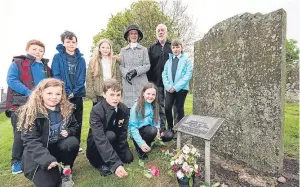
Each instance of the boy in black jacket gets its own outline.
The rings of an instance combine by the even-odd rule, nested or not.
[[[103,85],[103,91],[105,100],[98,102],[92,109],[90,116],[90,127],[87,142],[87,149],[86,154],[89,161],[95,168],[99,169],[101,175],[105,176],[109,175],[113,173],[120,178],[125,177],[128,175],[123,166],[123,163],[129,163],[133,161],[133,156],[129,148],[127,140],[127,131],[128,127],[129,111],[127,107],[122,103],[120,101],[122,93],[122,86],[117,80],[113,79],[107,79]]]

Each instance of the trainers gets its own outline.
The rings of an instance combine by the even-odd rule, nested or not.
[[[62,186],[60,187],[72,187],[74,185],[74,181],[72,179],[72,174],[68,175],[69,176],[62,175]]]
[[[12,165],[12,174],[17,174],[22,173],[21,165],[21,161],[18,161],[13,164]]]
[[[83,148],[79,147],[79,148],[78,152],[82,152],[83,150]]]
[[[107,176],[112,174],[112,173],[109,168],[105,165],[102,165],[99,169],[101,177],[102,176]]]
[[[148,157],[147,153],[142,152],[141,154],[139,151],[137,151],[138,155],[141,160],[145,160],[149,158]]]

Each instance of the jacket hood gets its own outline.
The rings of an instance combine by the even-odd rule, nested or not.
[[[59,53],[65,53],[65,46],[64,48],[63,44],[58,44],[56,48]],[[79,50],[77,47],[75,51],[76,56],[83,56],[83,55]]]

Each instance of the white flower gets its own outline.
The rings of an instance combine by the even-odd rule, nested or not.
[[[170,165],[171,164],[172,167],[175,163],[174,161],[171,161]]]
[[[177,159],[173,162],[175,162],[175,164],[179,164],[179,159]]]
[[[195,170],[191,167],[189,167],[188,172],[191,173]]]
[[[194,167],[197,171],[198,170],[198,166],[199,165],[195,164]]]
[[[197,149],[193,147],[191,151],[192,154],[195,154],[197,151]]]
[[[187,145],[183,145],[185,146],[182,148],[183,153],[188,154],[191,150]]]
[[[184,168],[188,166],[188,163],[186,162],[184,162],[182,166],[182,168]]]
[[[181,171],[180,169],[179,172],[178,170],[176,174],[179,179],[181,179],[185,176],[184,175]]]
[[[184,158],[186,161],[189,157],[189,155],[187,153],[185,156],[184,154]]]
[[[183,157],[180,155],[178,159],[177,158],[178,162],[177,164],[182,164],[183,162]]]

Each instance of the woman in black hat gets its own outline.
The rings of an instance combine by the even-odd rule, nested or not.
[[[124,34],[124,38],[129,44],[121,49],[120,55],[121,61],[120,68],[122,76],[123,91],[124,101],[125,105],[129,108],[131,108],[138,97],[138,95],[142,88],[144,84],[148,82],[146,73],[150,70],[150,65],[147,48],[144,47],[138,43],[143,38],[143,34],[141,30],[135,25],[130,25],[126,30]]]

